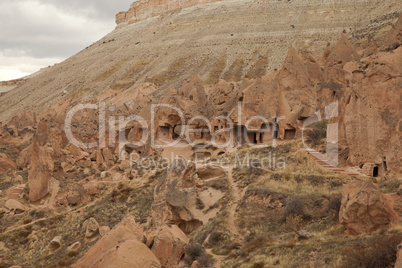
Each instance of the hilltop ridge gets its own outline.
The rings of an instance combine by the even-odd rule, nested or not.
[[[195,6],[201,6],[206,5],[217,2],[222,2],[223,5],[225,2],[234,1],[234,0],[175,0],[140,0],[132,3],[128,11],[126,12],[123,11],[118,13],[116,16],[116,23],[118,28],[130,24],[150,18],[157,16],[170,11],[174,11]]]

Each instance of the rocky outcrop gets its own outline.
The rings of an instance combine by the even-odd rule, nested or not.
[[[155,17],[167,12],[172,11],[180,10],[184,8],[188,8],[194,6],[200,6],[209,4],[214,2],[223,1],[221,0],[188,0],[184,1],[168,0],[139,0],[132,4],[127,12],[119,12],[116,16],[116,23],[118,27],[122,27],[122,26]]]
[[[57,236],[55,237],[54,237],[48,246],[48,249],[51,254],[52,254],[59,250],[62,246],[62,236]]]
[[[398,86],[400,79],[400,72],[398,72],[402,67],[402,63],[396,59],[402,57],[402,48],[401,47],[389,53],[380,53],[373,57],[362,59],[358,67],[351,71],[345,71],[347,65],[337,73],[344,73],[342,76],[334,77],[331,82],[328,78],[328,85],[332,87],[332,92],[335,92],[335,96],[341,96],[333,100],[338,99],[340,108],[340,129],[339,134],[341,143],[349,147],[349,162],[356,166],[370,163],[374,164],[370,175],[375,176],[374,168],[377,169],[379,175],[384,175],[388,172],[398,173],[401,171],[400,167],[401,155],[396,152],[400,150],[399,136],[398,131],[400,126],[399,117],[399,106],[400,86]]]
[[[73,267],[77,268],[98,267],[110,267],[133,268],[149,267],[155,268],[162,267],[152,251],[143,243],[146,242],[145,235],[139,228],[133,216],[127,216],[109,232],[102,237]]]
[[[30,163],[31,159],[32,149],[33,149],[33,145],[31,143],[31,145],[21,151],[17,158],[16,163],[19,169],[24,169],[28,167]]]
[[[19,86],[24,84],[27,80],[28,79],[22,78],[20,79],[18,79],[6,81],[0,81],[0,94],[4,92],[7,92]]]
[[[18,132],[19,133],[23,133],[26,128],[30,128],[33,133],[33,127],[35,127],[37,123],[36,115],[35,112],[31,111],[26,111],[20,115],[16,116],[14,116],[8,124],[8,125],[15,126],[15,128]]]
[[[0,154],[0,175],[3,174],[9,173],[17,169],[17,166],[15,162],[7,157],[5,154]]]
[[[52,157],[52,149],[46,145],[49,133],[48,123],[47,120],[43,120],[39,123],[37,133],[34,140],[33,145],[30,165],[28,171],[29,197],[30,202],[35,202],[40,200],[48,194],[49,190],[49,181],[51,178],[51,173],[54,169],[54,163]]]
[[[340,223],[346,227],[348,234],[354,235],[372,232],[384,226],[393,220],[398,218],[398,214],[393,210],[392,206],[380,192],[377,186],[371,181],[355,180],[344,185],[342,189],[342,201],[339,216]]]
[[[326,61],[326,65],[329,66],[333,66],[338,64],[342,66],[343,66],[348,62],[352,61],[356,61],[360,58],[356,50],[352,44],[349,41],[346,35],[346,34],[343,33],[332,51]]]
[[[99,225],[97,221],[93,218],[91,218],[84,222],[83,227],[85,230],[85,237],[87,241],[93,241],[97,239],[100,234],[99,231]]]
[[[14,213],[21,213],[27,210],[27,208],[22,204],[18,201],[13,199],[8,199],[4,205],[4,206],[6,209],[7,210]]]
[[[152,223],[155,229],[168,224],[176,225],[187,235],[188,235],[207,222],[217,214],[217,208],[208,210],[208,207],[213,206],[219,199],[223,197],[223,193],[220,191],[203,187],[203,183],[205,180],[222,178],[225,173],[222,169],[216,168],[201,168],[196,169],[194,165],[190,165],[188,168],[180,167],[173,168],[168,171],[166,177],[161,178],[158,185],[155,189],[154,196],[154,201],[152,205]],[[200,208],[200,203],[205,204]]]
[[[162,267],[166,267],[168,268],[177,266],[183,256],[185,252],[186,246],[188,245],[189,241],[185,234],[181,231],[179,227],[175,225],[164,225],[157,230],[156,235],[153,239],[152,250],[155,255],[161,263]]]

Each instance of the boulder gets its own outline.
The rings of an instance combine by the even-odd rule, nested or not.
[[[70,163],[66,162],[62,162],[61,165],[62,168],[64,173],[68,173],[73,172],[77,169]]]
[[[33,145],[32,144],[26,148],[22,150],[17,158],[16,163],[18,168],[20,169],[24,169],[28,167],[30,163],[31,159],[31,157]]]
[[[74,206],[79,204],[82,200],[84,195],[84,189],[80,184],[69,185],[69,189],[67,193],[66,198],[69,204]]]
[[[52,152],[48,146],[46,146],[47,138],[48,140],[49,130],[47,120],[41,120],[38,126],[38,131],[34,139],[31,158],[31,162],[28,171],[29,197],[30,202],[36,202],[42,199],[48,194],[49,190],[49,181],[51,177],[51,173],[54,169],[54,163],[52,157]]]
[[[50,253],[53,253],[60,249],[62,245],[62,236],[58,236],[54,237],[52,241],[50,243],[48,247]]]
[[[17,166],[15,162],[7,157],[5,154],[0,154],[0,174],[6,174],[11,172],[17,169]]]
[[[101,237],[105,236],[110,230],[111,229],[107,226],[103,226],[99,228],[99,233]]]
[[[16,200],[14,199],[10,199],[5,202],[4,207],[9,210],[14,212],[19,213],[26,211],[26,210],[25,206]]]
[[[18,116],[15,116],[11,119],[10,124],[14,126],[17,129],[18,133],[23,131],[26,128],[31,128],[36,125],[36,123],[37,121],[35,112],[31,111],[25,111],[25,112]]]
[[[99,254],[100,256],[98,257],[90,263],[83,265],[78,264],[73,267],[86,267],[107,268],[111,267],[128,268],[140,268],[144,267],[155,268],[161,267],[156,258],[152,253],[152,251],[144,244],[138,241],[134,240],[128,240],[124,241],[114,248],[109,248],[105,251]]]
[[[165,225],[159,228],[156,235],[152,246],[152,250],[160,262],[163,267],[173,267],[177,266],[185,252],[185,249],[189,242],[187,237],[180,228],[176,225]]]
[[[312,233],[308,232],[305,230],[301,230],[297,232],[296,238],[299,240],[306,240],[311,238],[315,236]]]
[[[379,191],[378,186],[371,181],[355,180],[344,185],[342,189],[342,201],[339,216],[340,223],[345,226],[346,226],[348,234],[354,235],[372,232],[382,227],[399,216],[395,212],[390,204]]]
[[[119,267],[123,268],[148,267],[156,268],[161,267],[158,260],[149,248],[144,244],[145,240],[145,236],[136,223],[134,217],[130,215],[126,217],[109,232],[96,243],[73,267],[77,268],[84,267],[91,267],[95,268],[102,267]]]
[[[85,230],[85,237],[87,241],[94,241],[99,235],[99,225],[97,221],[93,218],[91,218],[84,222],[83,226]]]
[[[99,192],[96,186],[92,186],[92,187],[88,189],[88,192],[89,196],[93,197],[97,196]]]
[[[66,198],[69,204],[72,205],[76,205],[80,202],[81,198],[81,195],[79,191],[75,190],[72,190],[68,192]]]

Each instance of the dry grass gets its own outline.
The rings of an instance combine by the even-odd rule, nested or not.
[[[253,189],[269,189],[269,191],[281,193],[293,194],[311,196],[320,196],[325,195],[329,196],[340,193],[342,183],[349,179],[345,176],[341,175],[323,176],[319,176],[311,175],[313,176],[284,173],[278,173],[271,175],[265,175],[260,178],[255,185]]]

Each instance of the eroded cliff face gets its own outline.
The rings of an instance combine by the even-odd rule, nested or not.
[[[348,41],[346,34],[340,34],[338,42],[331,48],[327,46],[320,61],[309,54],[299,54],[293,47],[289,48],[285,62],[280,69],[256,79],[246,79],[240,82],[229,82],[221,79],[215,85],[209,85],[198,75],[186,80],[178,90],[171,88],[163,95],[158,95],[157,85],[146,84],[136,88],[113,90],[94,96],[90,94],[71,96],[68,102],[63,100],[42,113],[41,117],[53,118],[53,123],[58,142],[50,145],[60,153],[67,143],[63,129],[67,112],[75,105],[84,101],[99,102],[116,105],[116,109],[109,115],[120,116],[136,114],[145,118],[145,125],[135,124],[129,125],[124,133],[128,139],[127,143],[110,144],[108,148],[96,150],[90,149],[88,153],[93,154],[96,162],[107,166],[115,161],[121,153],[129,154],[135,151],[144,156],[149,156],[155,153],[168,155],[172,152],[193,158],[197,153],[216,155],[221,152],[217,148],[205,150],[186,144],[181,148],[170,148],[161,152],[153,148],[149,136],[146,143],[133,149],[129,145],[140,141],[145,127],[151,130],[151,122],[155,123],[152,135],[159,144],[173,140],[179,136],[182,128],[187,127],[197,130],[189,136],[196,143],[210,142],[212,137],[223,144],[229,142],[221,151],[229,151],[247,141],[257,144],[270,144],[274,136],[274,127],[276,123],[277,137],[281,140],[290,140],[300,137],[307,118],[319,111],[324,117],[327,106],[335,103],[339,104],[334,118],[327,118],[330,123],[338,123],[339,145],[347,154],[343,156],[342,163],[360,167],[366,175],[397,173],[401,172],[399,163],[401,162],[399,135],[401,124],[399,116],[399,101],[401,85],[401,64],[402,50],[398,34],[393,33],[400,28],[394,27],[390,33],[394,38],[392,47],[381,48],[382,41],[378,39],[379,47],[373,47],[373,40],[364,48],[358,49]],[[85,142],[94,142],[103,137],[108,141],[111,134],[120,135],[121,129],[112,134],[107,124],[105,134],[98,134],[98,121],[99,111],[90,110],[77,114],[74,118],[72,128],[74,136]],[[29,119],[25,113],[13,118],[9,123],[4,125],[2,139],[5,143],[14,138],[34,132],[35,118]],[[162,107],[156,110],[155,118],[151,118],[151,104],[171,104],[183,113],[183,118],[170,108]],[[231,140],[230,134],[218,130],[232,128],[237,136],[238,127],[248,133],[237,139]],[[32,150],[26,149],[18,161],[21,166],[26,166],[28,161],[25,154]],[[200,120],[191,120],[198,116],[204,116],[210,123]],[[234,125],[220,118],[226,116],[231,119]],[[254,117],[264,117],[267,121],[259,120]],[[239,108],[242,114],[238,115]]]
[[[141,0],[133,3],[127,12],[121,12],[116,15],[116,19],[117,27],[120,27],[150,18],[172,11],[178,11],[182,9],[191,7],[196,6],[201,6],[210,4],[216,2],[226,2],[221,0],[183,0],[179,1],[175,0]]]
[[[221,79],[230,82],[237,82],[260,77],[281,67],[287,55],[289,46],[293,46],[301,57],[310,54],[320,61],[322,52],[329,41],[333,46],[345,29],[352,44],[365,46],[370,33],[377,43],[385,36],[399,15],[400,1],[395,0],[345,1],[252,1],[240,0],[216,2],[185,8],[178,12],[167,12],[162,15],[128,25],[114,31],[64,62],[43,70],[39,74],[13,90],[13,94],[0,97],[0,120],[4,123],[16,113],[21,113],[28,109],[43,110],[57,102],[85,92],[89,95],[98,95],[106,92],[110,89],[136,89],[147,83],[153,83],[157,89],[156,95],[164,95],[169,88],[179,89],[187,79],[198,75],[209,86],[214,85]]]
[[[265,144],[271,142],[273,137],[273,127],[277,123],[278,138],[284,140],[300,137],[306,120],[319,110],[324,116],[326,107],[333,103],[338,103],[338,113],[329,122],[337,122],[339,127],[339,146],[348,153],[344,160],[348,164],[361,167],[367,175],[373,175],[374,169],[381,175],[400,172],[399,135],[401,124],[399,116],[399,98],[401,86],[401,66],[402,49],[399,37],[395,32],[399,28],[395,26],[390,33],[394,39],[386,38],[393,47],[381,48],[383,41],[379,40],[380,47],[373,47],[373,40],[364,48],[358,49],[348,41],[346,34],[341,34],[338,41],[332,48],[327,47],[320,61],[309,54],[300,54],[291,46],[282,67],[278,70],[255,79],[246,79],[240,82],[229,82],[221,79],[215,85],[209,85],[198,75],[186,80],[179,89],[170,89],[163,95],[158,95],[157,85],[146,84],[136,88],[113,90],[94,96],[90,94],[71,96],[68,102],[63,100],[42,113],[42,117],[53,117],[60,142],[55,142],[52,146],[61,152],[60,144],[66,145],[65,136],[61,137],[67,112],[76,104],[85,101],[106,101],[106,105],[113,104],[117,106],[112,115],[117,116],[135,114],[142,116],[146,121],[146,125],[150,130],[151,120],[151,105],[159,103],[172,105],[182,111],[184,119],[170,108],[161,108],[156,111],[154,134],[157,141],[172,140],[179,135],[184,123],[201,132],[191,134],[191,139],[201,142],[209,142],[214,135],[222,143],[229,141],[231,136],[226,133],[218,133],[220,129],[233,127],[235,131],[239,127],[249,132],[239,140],[234,140],[228,147],[241,145],[247,140],[257,144]],[[73,134],[85,142],[94,142],[103,136],[107,141],[112,133],[106,131],[101,137],[97,130],[99,112],[90,110],[76,115],[73,122]],[[35,118],[28,120],[25,113],[4,125],[4,142],[12,136],[17,137],[33,131]],[[98,162],[106,164],[123,152],[130,154],[134,149],[125,148],[126,144],[117,144],[99,151]],[[125,131],[129,143],[138,142],[142,137],[144,125],[134,124]],[[150,139],[135,150],[144,155],[150,155],[156,152],[150,145]],[[188,157],[198,153],[189,145],[183,149],[177,149],[177,153],[183,153]],[[227,115],[235,125],[231,127],[228,122],[217,118]],[[211,123],[191,119],[201,115],[208,119]],[[20,163],[23,167],[27,161],[25,156],[21,155]],[[263,117],[269,121],[252,120],[257,116]],[[213,155],[220,152],[216,150],[207,152]],[[92,118],[84,125],[80,122]],[[242,112],[241,116],[237,115],[239,107]]]

